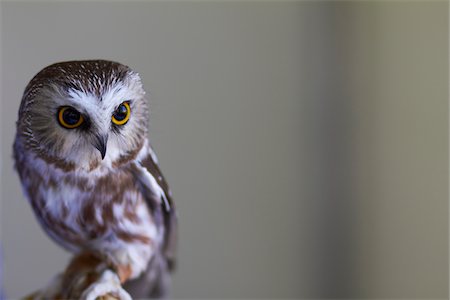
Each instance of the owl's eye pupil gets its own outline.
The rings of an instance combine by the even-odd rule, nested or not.
[[[131,111],[129,101],[125,101],[120,104],[114,112],[111,119],[112,119],[113,124],[121,126],[127,123],[130,117],[130,113]]]
[[[69,125],[74,125],[78,123],[80,119],[80,113],[77,111],[73,109],[66,109],[63,113],[63,120]]]
[[[121,104],[117,109],[114,114],[114,118],[119,121],[123,121],[127,116],[128,115],[128,111],[127,107],[123,104]]]
[[[83,124],[84,120],[82,115],[75,109],[69,106],[62,106],[64,107],[60,107],[57,114],[57,118],[59,122],[59,124],[65,128],[70,129],[76,128]]]

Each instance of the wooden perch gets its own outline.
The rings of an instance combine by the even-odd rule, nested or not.
[[[83,295],[90,286],[100,280],[105,271],[113,272],[117,277],[121,278],[119,273],[108,260],[97,253],[91,252],[85,252],[79,255],[78,255],[73,258],[63,273],[59,275],[45,288],[25,297],[24,300],[51,299],[51,300],[62,299],[80,299],[84,298]],[[115,300],[122,299],[117,295],[113,293],[98,297],[95,299],[108,300]]]

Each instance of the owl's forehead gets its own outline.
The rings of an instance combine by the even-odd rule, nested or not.
[[[99,96],[104,93],[107,88],[117,83],[124,81],[135,73],[128,67],[119,63],[105,60],[88,60],[86,61],[72,61],[57,63],[49,66],[40,71],[30,82],[30,86],[38,84],[53,84],[67,90],[72,89],[81,90]]]
[[[114,109],[121,103],[125,101],[131,101],[142,98],[144,93],[140,87],[132,83],[128,82],[117,81],[109,84],[98,93],[93,92],[89,90],[76,88],[70,88],[62,95],[59,93],[54,94],[55,100],[59,105],[72,105],[79,108],[90,109],[94,110],[98,108],[107,109]]]
[[[32,98],[37,91],[40,91],[57,103],[61,105],[72,105],[95,109],[97,107],[105,107],[117,105],[126,100],[131,100],[134,98],[142,97],[144,92],[141,85],[139,75],[126,66],[116,62],[101,60],[91,60],[87,61],[74,61],[59,63],[46,67],[33,78],[27,87],[25,93],[25,97]]]

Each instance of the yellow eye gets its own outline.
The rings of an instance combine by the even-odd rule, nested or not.
[[[130,107],[128,102],[122,102],[124,103],[120,104],[112,116],[112,122],[117,125],[124,125],[129,120],[130,114]]]
[[[83,117],[78,111],[73,108],[69,106],[64,106],[59,108],[58,115],[58,120],[61,126],[62,126],[68,129],[73,129],[79,127],[84,121]]]

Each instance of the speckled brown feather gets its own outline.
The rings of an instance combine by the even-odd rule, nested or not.
[[[168,208],[164,205],[165,203],[163,199],[160,200],[162,204],[161,212],[162,212],[165,231],[165,235],[163,248],[163,252],[166,258],[167,258],[169,270],[174,270],[176,263],[176,259],[175,259],[177,243],[177,221],[176,210],[169,187],[157,163],[153,160],[152,155],[148,155],[141,161],[141,165],[147,169],[151,173],[158,183],[162,188],[167,198]],[[147,202],[155,201],[147,196],[145,198]]]

